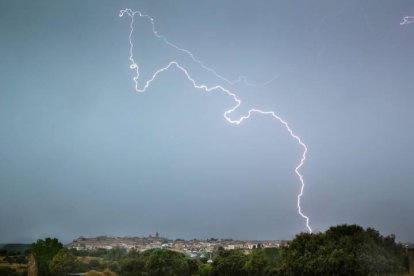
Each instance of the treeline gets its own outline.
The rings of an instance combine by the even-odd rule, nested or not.
[[[214,254],[211,263],[205,258],[196,259],[190,258],[182,253],[165,249],[156,249],[139,252],[132,250],[128,252],[124,248],[103,249],[83,251],[69,250],[65,248],[55,239],[38,240],[27,253],[35,257],[38,275],[63,275],[70,273],[89,272],[84,275],[117,275],[128,276],[137,275],[222,276],[243,276],[298,275],[405,275],[408,271],[408,259],[404,247],[400,244],[396,243],[393,235],[384,237],[377,231],[371,228],[365,229],[356,225],[340,225],[331,228],[325,232],[312,234],[306,233],[299,234],[291,241],[287,247],[277,248],[259,248],[247,254],[243,251],[218,249]]]
[[[24,254],[31,246],[31,244],[0,244],[0,256],[9,256],[24,255]]]

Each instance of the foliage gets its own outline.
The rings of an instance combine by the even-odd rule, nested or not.
[[[129,255],[121,264],[121,275],[129,276],[136,275],[155,275],[153,276],[162,275],[177,275],[182,276],[191,275],[195,275],[199,269],[200,263],[196,260],[187,258],[184,254],[170,250],[162,249],[152,249],[154,250],[149,250],[142,253],[135,252]]]
[[[245,254],[238,250],[228,250],[220,249],[217,255],[213,259],[211,275],[216,276],[224,275],[228,276],[232,276],[232,275],[236,276],[241,275],[239,276],[248,275],[244,267],[249,258]]]
[[[209,264],[201,264],[198,268],[198,270],[196,274],[198,276],[207,276],[211,275],[212,266]]]
[[[189,267],[184,254],[173,251],[167,250],[154,250],[149,256],[146,261],[145,268],[148,274],[157,276],[189,275]]]
[[[91,259],[87,265],[89,269],[94,270],[98,270],[102,267],[101,263],[97,260],[96,259],[92,259],[92,261]]]
[[[0,276],[26,276],[27,274],[27,270],[17,271],[10,267],[0,267]]]
[[[116,260],[118,261],[107,261],[104,263],[104,267],[108,269],[117,273],[119,273],[121,270],[121,260]]]
[[[140,254],[139,251],[133,248],[132,250],[131,248],[130,252],[129,250],[127,256],[129,258],[134,258],[139,257]]]
[[[248,276],[249,275],[261,276],[274,275],[281,275],[281,263],[282,259],[281,254],[281,250],[277,248],[261,248],[263,249],[258,249],[253,252],[249,257],[248,261],[245,263],[244,268]]]
[[[13,263],[20,264],[27,264],[28,262],[27,257],[23,255],[8,255],[2,260],[5,262],[7,262],[11,264]]]
[[[242,251],[236,250],[227,250],[221,249],[215,257],[211,267],[211,271],[207,274],[204,271],[202,275],[238,275],[257,276],[281,275],[281,262],[282,258],[280,249],[276,248],[258,248],[249,254],[245,255]]]
[[[119,260],[123,258],[127,255],[127,251],[126,248],[118,247],[114,247],[107,252],[107,256],[106,257],[110,260]]]
[[[376,230],[369,228],[365,231],[362,227],[355,225],[340,225],[331,228],[324,233],[311,234],[307,233],[301,233],[294,239],[284,251],[282,269],[285,274],[300,275],[378,275],[403,274],[407,272],[407,262],[404,248],[400,245],[395,243],[395,236],[382,237]]]
[[[185,259],[188,265],[188,269],[189,275],[193,275],[197,273],[199,265],[200,265],[200,262],[195,259],[185,258],[187,259]]]
[[[34,255],[39,275],[46,276],[51,275],[49,269],[49,265],[53,258],[59,251],[64,246],[55,238],[47,238],[44,240],[40,239],[35,243],[32,244],[28,252]]]
[[[75,272],[77,267],[77,262],[76,257],[72,255],[70,251],[65,248],[63,248],[55,255],[49,264],[49,268],[50,272],[54,275],[64,275],[70,272]]]
[[[285,248],[259,248],[246,256],[241,251],[233,250],[226,251],[221,249],[214,258],[210,275],[255,275],[259,276],[276,275],[392,275],[406,274],[408,266],[407,256],[403,247],[395,242],[395,237],[391,235],[386,237],[381,236],[378,231],[371,228],[365,229],[356,225],[340,225],[331,228],[324,233],[311,234],[307,233],[301,233]]]
[[[135,256],[134,258],[130,258],[126,260],[123,261],[121,265],[121,274],[127,276],[138,275],[142,275],[146,271],[145,268],[145,263],[146,263],[145,259],[140,256]]]
[[[25,253],[27,249],[29,249],[31,245],[29,244],[0,244],[0,256],[8,256],[21,255]]]
[[[92,270],[85,273],[84,276],[117,276],[117,273],[114,272],[108,269],[103,270],[105,271],[99,272],[101,271]]]

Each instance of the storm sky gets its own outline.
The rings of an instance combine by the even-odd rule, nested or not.
[[[220,92],[207,93],[194,88],[181,71],[172,69],[162,73],[145,93],[134,92],[134,71],[129,68],[129,17],[118,17],[120,9],[139,10],[155,19],[158,31],[176,45],[189,50],[207,65],[230,80],[244,75],[250,83],[261,83],[274,80],[264,87],[254,88],[242,83],[226,86],[244,102],[231,118],[236,119],[252,107],[274,111],[287,121],[308,146],[308,158],[301,170],[306,184],[301,205],[315,231],[325,231],[331,224],[352,223],[375,228],[385,235],[394,233],[399,241],[414,241],[414,168],[412,143],[414,139],[414,24],[400,25],[403,16],[414,15],[413,1],[366,0],[334,1],[227,1],[16,1],[0,1],[0,243],[29,242],[52,235],[67,243],[79,235],[142,236],[156,233],[172,238],[290,239],[306,229],[304,221],[297,213],[296,198],[301,185],[294,171],[303,150],[281,124],[269,117],[256,115],[237,126],[226,122],[223,113],[234,106],[233,99]],[[135,58],[140,68],[142,81],[150,78],[153,72],[173,60],[181,61],[200,84],[225,85],[222,81],[152,35],[149,22],[136,17],[133,36]]]

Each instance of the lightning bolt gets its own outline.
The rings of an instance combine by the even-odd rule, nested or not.
[[[177,50],[186,54],[195,62],[201,67],[223,81],[231,85],[233,85],[242,82],[248,86],[256,87],[261,88],[259,87],[264,87],[276,80],[278,76],[275,76],[267,81],[261,84],[253,83],[248,80],[246,76],[238,76],[238,78],[234,80],[230,80],[219,74],[212,68],[204,64],[204,62],[194,56],[189,50],[182,48],[171,42],[164,36],[160,34],[156,28],[155,23],[153,18],[148,15],[144,14],[139,11],[133,11],[129,9],[125,9],[120,11],[120,16],[121,18],[125,12],[132,18],[132,24],[133,24],[134,17],[136,13],[141,17],[148,19],[151,24],[154,36],[161,40],[166,44]],[[132,30],[133,32],[133,25]]]
[[[134,11],[130,9],[124,9],[119,12],[119,16],[122,17],[126,14],[131,18],[130,27],[129,39],[130,49],[130,69],[135,71],[135,75],[133,78],[136,92],[144,93],[149,88],[151,84],[159,75],[173,67],[183,72],[189,81],[193,84],[194,88],[208,92],[213,92],[218,91],[226,94],[232,98],[235,104],[232,108],[224,112],[223,116],[229,123],[237,125],[248,119],[254,114],[258,114],[270,116],[284,126],[292,138],[296,140],[303,150],[299,164],[295,167],[295,172],[299,179],[301,184],[300,191],[297,196],[297,207],[298,213],[305,221],[307,230],[312,233],[309,217],[302,212],[301,203],[301,199],[303,195],[305,184],[302,174],[300,173],[300,169],[304,164],[308,150],[306,145],[299,136],[295,134],[287,122],[273,111],[268,111],[257,109],[252,109],[248,110],[247,114],[235,119],[230,118],[230,114],[234,112],[242,103],[236,94],[220,85],[210,86],[203,84],[199,84],[190,74],[187,69],[182,66],[176,61],[171,61],[165,66],[155,71],[150,79],[146,80],[144,85],[140,86],[139,78],[140,72],[138,64],[135,62],[133,53],[134,45],[132,41],[132,37],[134,30],[134,18],[136,14],[150,21],[154,36],[161,40],[166,44],[174,48],[178,51],[186,53],[194,62],[198,64],[204,69],[230,85],[243,81],[247,85],[260,87],[268,85],[274,78],[262,84],[255,84],[248,82],[245,77],[240,77],[236,80],[232,81],[220,75],[213,69],[205,65],[202,61],[198,59],[188,50],[181,48],[167,40],[165,36],[159,34],[155,26],[154,19],[149,16],[138,11]]]
[[[405,16],[400,24],[400,25],[404,25],[412,23],[414,23],[414,16]]]

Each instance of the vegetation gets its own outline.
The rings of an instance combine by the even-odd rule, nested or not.
[[[187,276],[193,275],[197,272],[199,264],[198,262],[185,256],[183,253],[162,249],[152,249],[139,254],[136,252],[121,263],[120,275],[139,275],[170,276],[177,275]]]
[[[0,267],[0,276],[20,276],[27,275],[27,272],[19,272],[14,269],[10,267]]]
[[[8,255],[9,256],[20,255],[24,255],[24,254],[31,246],[31,244],[0,244],[0,256],[4,256]]]
[[[5,275],[12,275],[10,276],[19,275],[27,275],[27,266],[28,260],[25,255],[25,251],[30,247],[30,245],[24,244],[9,244],[5,245],[0,245],[0,276]]]
[[[86,276],[116,276],[117,274],[107,269],[105,269],[105,270],[101,272],[99,271],[93,270],[89,271],[83,275]]]
[[[52,275],[65,275],[76,270],[79,267],[78,262],[75,256],[70,253],[66,248],[62,248],[58,252],[53,258],[49,264],[49,269]]]
[[[248,260],[248,256],[241,251],[237,250],[225,250],[220,248],[217,255],[213,258],[213,264],[211,272],[212,275],[246,275],[245,264]]]
[[[210,275],[318,275],[405,275],[408,271],[408,261],[406,253],[403,247],[395,242],[395,237],[391,235],[386,237],[381,236],[378,231],[371,228],[365,230],[361,227],[356,225],[341,225],[331,228],[324,233],[313,234],[305,233],[298,234],[290,243],[288,247],[278,249],[274,248],[257,249],[247,256],[237,251],[221,251],[215,256]]]
[[[336,227],[332,227],[324,233],[311,234],[303,233],[296,236],[296,237],[284,251],[283,258],[282,271],[288,274],[301,275],[379,275],[402,274],[406,273],[408,269],[408,260],[404,249],[400,244],[396,244],[394,235],[385,237],[381,236],[378,231],[371,228],[365,230],[361,227],[356,225],[341,225]]]
[[[32,244],[30,250],[29,248],[28,253],[33,255],[35,259],[39,275],[46,276],[52,275],[49,269],[49,265],[52,260],[57,253],[64,247],[56,238],[47,238],[44,240],[40,239],[36,242]]]
[[[132,275],[199,276],[233,276],[308,275],[405,275],[408,271],[408,257],[402,245],[396,243],[393,235],[384,237],[377,231],[371,228],[365,229],[356,225],[341,225],[329,228],[326,232],[313,234],[305,233],[298,234],[287,247],[277,248],[264,248],[260,247],[250,252],[220,249],[214,254],[212,263],[207,263],[207,258],[193,259],[180,252],[164,249],[154,249],[141,252],[121,248],[89,250],[81,251],[65,249],[57,239],[37,240],[26,253],[34,257],[39,275],[64,275],[68,273],[85,272],[87,276],[101,275],[106,276],[122,275],[128,276]],[[16,271],[10,267],[0,266],[0,275],[27,275],[26,271]],[[16,261],[19,257],[22,262],[21,255],[7,256],[9,260]],[[3,254],[2,264],[6,262]]]

